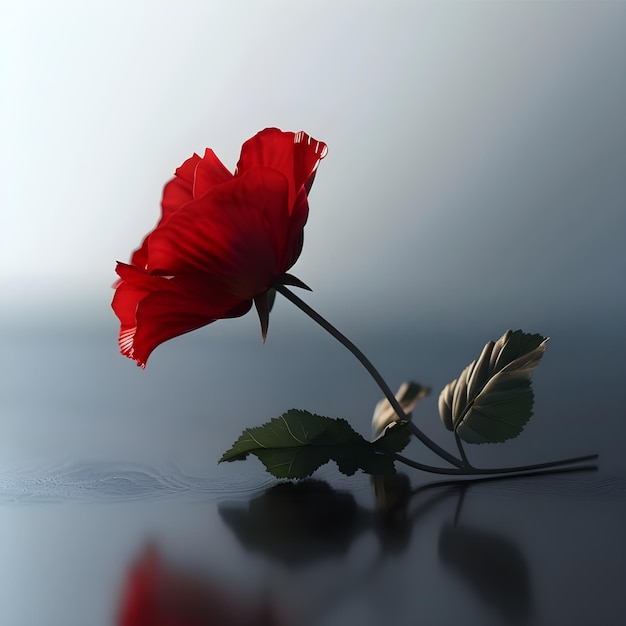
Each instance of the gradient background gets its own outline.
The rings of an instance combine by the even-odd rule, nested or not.
[[[118,323],[110,308],[115,260],[126,260],[158,219],[162,187],[183,160],[211,145],[227,166],[234,169],[242,142],[267,125],[307,132],[330,146],[312,189],[304,252],[292,271],[315,290],[304,297],[366,351],[394,389],[408,377],[440,389],[508,327],[552,336],[547,357],[536,375],[537,395],[556,432],[566,425],[568,438],[588,430],[590,439],[623,427],[626,289],[626,2],[472,2],[446,3],[264,2],[135,2],[57,3],[11,2],[3,4],[0,38],[2,48],[0,273],[2,300],[4,431],[0,452],[20,458],[71,455],[137,458],[139,450],[184,461],[215,459],[245,425],[258,424],[294,406],[351,419],[367,433],[371,409],[381,395],[354,359],[287,302],[277,302],[266,346],[261,346],[256,315],[221,322],[159,346],[144,373],[117,354]],[[207,421],[207,409],[221,416]],[[208,453],[199,442],[215,445]]]
[[[622,2],[440,2],[436,3],[290,2],[7,2],[3,3],[0,38],[2,48],[0,265],[4,313],[41,321],[40,305],[52,306],[66,315],[106,319],[115,259],[125,260],[157,219],[162,186],[186,157],[211,145],[229,168],[235,167],[241,143],[266,125],[304,131],[328,143],[330,149],[314,187],[304,255],[293,270],[316,290],[315,302],[333,312],[334,319],[349,322],[356,310],[361,324],[386,325],[390,322],[450,324],[521,325],[548,331],[555,320],[578,319],[598,325],[626,310],[623,282],[626,181],[626,5]]]
[[[43,2],[3,0],[0,11],[0,494],[5,502],[1,523],[0,622],[8,624],[107,624],[125,568],[151,524],[193,554],[200,535],[206,560],[239,576],[250,566],[208,501],[209,514],[138,501],[135,507],[28,507],[23,498],[83,498],[80,481],[98,475],[94,462],[147,462],[165,469],[170,463],[205,479],[226,495],[269,484],[257,461],[216,467],[216,461],[246,426],[258,425],[294,406],[347,419],[364,435],[380,393],[353,358],[288,303],[277,302],[265,347],[254,315],[221,322],[164,344],[154,352],[144,372],[117,353],[118,323],[110,308],[115,260],[125,261],[158,219],[162,187],[185,158],[210,146],[230,169],[235,166],[242,142],[266,126],[305,131],[330,146],[312,189],[303,255],[292,271],[315,290],[304,297],[368,353],[393,388],[409,377],[433,386],[435,393],[418,409],[425,433],[453,449],[436,415],[437,392],[479,354],[483,344],[513,327],[552,336],[547,353],[534,377],[535,415],[519,438],[502,446],[471,448],[481,465],[529,463],[599,451],[603,476],[624,471],[626,211],[626,2],[237,2],[163,1]],[[623,617],[624,542],[617,501],[603,507],[573,498],[571,518],[595,531],[582,545],[600,563],[613,559],[602,579],[591,565],[579,579],[579,554],[563,540],[572,565],[555,570],[540,559],[551,550],[536,547],[539,613],[547,623],[590,623],[572,598],[582,583],[590,607],[606,606],[606,625]],[[419,598],[455,613],[436,577]],[[370,494],[367,476],[344,482]],[[527,541],[545,536],[528,521]],[[559,532],[562,526],[561,500],[554,500]],[[326,467],[321,475],[337,481],[335,467]],[[73,474],[65,471],[67,461],[78,464]]]

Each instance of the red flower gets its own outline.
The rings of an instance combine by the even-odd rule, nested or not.
[[[176,177],[165,186],[162,203],[162,217],[153,231],[146,236],[140,248],[133,253],[130,265],[118,262],[116,269],[119,277],[112,306],[121,323],[119,342],[122,353],[144,367],[151,352],[164,341],[221,319],[241,316],[248,312],[254,300],[261,322],[263,339],[266,335],[269,312],[267,290],[279,284],[299,284],[297,280],[286,273],[298,259],[303,245],[303,229],[308,217],[308,196],[319,162],[326,154],[326,145],[302,133],[282,132],[277,129],[265,129],[244,143],[235,174],[230,173],[210,148],[202,158],[195,154],[176,170]]]

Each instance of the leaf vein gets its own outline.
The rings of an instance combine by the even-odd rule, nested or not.
[[[306,441],[302,441],[295,436],[291,430],[288,423],[283,415],[281,418],[285,425],[291,437],[296,441],[302,445],[306,445]],[[305,435],[306,437],[306,432]]]
[[[255,438],[252,434],[250,430],[248,430],[247,433],[252,440],[260,447],[262,448],[266,448],[269,447],[263,444]]]

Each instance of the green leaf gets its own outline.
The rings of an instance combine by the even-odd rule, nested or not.
[[[243,460],[250,454],[257,456],[271,474],[278,478],[306,478],[322,465],[333,459],[342,473],[352,475],[359,469],[372,474],[394,472],[391,453],[400,451],[408,444],[410,437],[406,424],[399,423],[385,436],[373,443],[367,441],[360,435],[343,419],[333,419],[293,409],[261,426],[246,429],[232,447],[221,457],[220,462],[226,461]]]
[[[410,414],[417,402],[427,396],[431,391],[429,387],[425,387],[416,382],[408,381],[401,384],[395,396],[406,415],[410,417]],[[388,400],[384,398],[377,403],[372,420],[372,429],[373,437],[376,438],[383,434],[388,426],[399,419],[395,411]]]
[[[490,443],[501,442],[517,436],[532,415],[533,397],[530,380],[532,371],[543,355],[548,339],[538,334],[527,334],[520,330],[514,331],[509,330],[496,342],[490,341],[484,348],[479,358],[464,369],[459,378],[446,385],[439,397],[439,412],[444,425],[468,443]]]
[[[373,446],[378,450],[390,454],[396,453],[402,451],[411,441],[412,434],[408,426],[408,421],[405,420],[401,421],[398,420],[387,425],[383,433],[372,442]]]

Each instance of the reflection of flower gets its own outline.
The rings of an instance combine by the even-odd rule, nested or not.
[[[230,173],[211,150],[207,149],[203,158],[195,154],[176,170],[176,177],[164,187],[161,220],[132,256],[131,264],[118,263],[116,270],[120,277],[112,305],[121,322],[119,341],[122,353],[143,366],[153,349],[163,342],[217,320],[244,315],[255,301],[265,335],[267,327],[268,309],[267,291],[273,286],[290,281],[283,276],[299,258],[303,242],[303,229],[308,216],[308,195],[320,160],[325,156],[327,146],[303,133],[282,132],[277,129],[266,129],[244,143],[235,174]]]
[[[276,617],[268,603],[255,604],[243,602],[238,598],[229,595],[216,584],[196,578],[189,574],[168,568],[162,563],[154,546],[149,546],[132,568],[127,582],[117,626],[278,626],[282,623]]]

